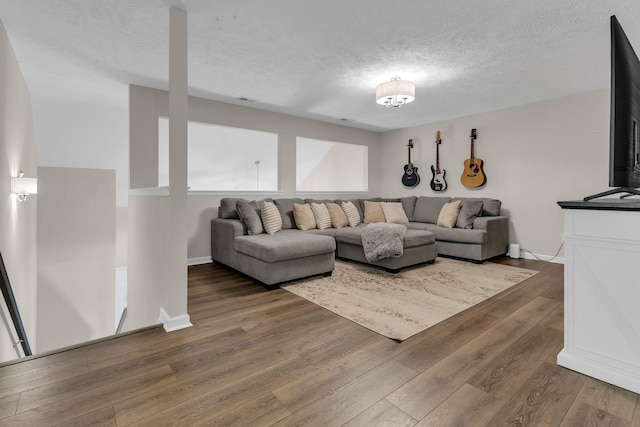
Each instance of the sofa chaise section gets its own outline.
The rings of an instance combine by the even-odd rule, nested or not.
[[[411,223],[407,224],[407,229],[426,230],[432,232],[437,242],[438,255],[464,259],[480,263],[485,260],[506,254],[509,242],[509,221],[507,216],[501,215],[501,202],[495,199],[485,198],[465,198],[431,197],[422,196],[417,197],[413,205],[404,206]],[[444,205],[455,200],[480,203],[481,209],[473,219],[469,228],[451,228],[437,226],[438,215]]]
[[[275,287],[279,283],[314,275],[330,275],[334,268],[336,243],[334,237],[300,232],[295,230],[283,230],[273,235],[264,234],[254,235],[246,235],[244,225],[240,220],[226,219],[215,219],[211,221],[212,229],[212,259],[258,280],[268,287]]]

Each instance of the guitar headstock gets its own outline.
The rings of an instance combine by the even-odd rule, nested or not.
[[[413,140],[411,139],[409,139],[407,146],[409,147],[413,147]]]
[[[477,133],[475,128],[474,127],[471,131],[470,139],[475,140],[477,137]]]
[[[441,144],[441,139],[440,132],[439,129],[436,133],[435,142],[437,144]]]

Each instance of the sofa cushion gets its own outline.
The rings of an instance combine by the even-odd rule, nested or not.
[[[308,198],[304,199],[304,202],[309,204],[311,205],[312,203],[323,204],[329,202],[333,202],[333,200],[327,199],[313,199]]]
[[[314,215],[310,205],[305,203],[303,204],[299,204],[295,203],[294,205],[293,212],[295,223],[298,229],[303,230],[307,230],[316,228],[316,223]]]
[[[382,202],[376,202],[365,200],[364,203],[364,223],[369,223],[386,222],[386,220],[380,204]]]
[[[337,229],[342,228],[348,226],[348,219],[342,207],[335,203],[329,202],[325,204],[330,215],[332,227]]]
[[[418,230],[411,230],[407,229],[404,240],[404,249],[409,248],[422,246],[435,243],[436,241],[435,237],[432,233],[428,231]]]
[[[339,199],[334,202],[341,206],[344,204],[342,203],[350,202],[353,204],[357,211],[359,216],[359,223],[363,222],[364,218],[364,211],[363,200],[359,199],[353,199],[345,200]]]
[[[325,229],[313,229],[305,231],[304,232],[304,233],[320,235],[334,237],[337,231],[337,229],[333,228],[329,228]]]
[[[335,252],[335,240],[329,236],[316,235],[296,230],[283,230],[273,235],[264,234],[239,236],[234,239],[234,249],[239,252],[257,259],[270,263]]]
[[[482,201],[483,203],[481,216],[500,216],[501,205],[501,201],[496,199],[486,198],[460,198],[458,197],[453,200],[461,200]]]
[[[296,227],[293,215],[293,207],[294,203],[304,204],[304,200],[299,198],[294,198],[288,199],[284,198],[282,199],[276,199],[274,202],[281,214],[283,223],[282,228],[285,229],[292,229]]]
[[[408,224],[404,224],[408,229],[421,230],[429,230],[429,228],[434,224],[430,224],[419,222],[409,222]]]
[[[404,248],[408,248],[421,246],[435,243],[435,238],[432,232],[421,230],[413,230],[407,229],[404,239]],[[354,228],[347,228],[336,231],[335,240],[338,242],[350,244],[358,246],[362,246],[361,234],[364,227],[358,227]]]
[[[244,223],[247,228],[247,232],[251,235],[260,234],[264,232],[261,217],[261,209],[258,201],[247,201],[241,199],[237,201],[236,206],[237,211],[240,218]]]
[[[245,200],[240,198],[221,198],[220,205],[218,209],[218,217],[225,219],[240,219],[237,210],[236,205],[238,200]]]
[[[380,202],[380,205],[384,214],[385,219],[387,223],[405,224],[409,222],[408,218],[402,205],[403,204],[399,202],[395,203],[389,202]]]
[[[501,201],[496,199],[483,199],[483,203],[482,216],[500,216],[501,210]]]
[[[412,220],[414,213],[417,197],[415,196],[411,196],[409,197],[405,197],[400,199],[400,203],[401,202],[406,215],[409,221],[413,221]]]
[[[481,216],[482,212],[483,204],[482,200],[460,199],[461,203],[461,207],[457,219],[455,227],[459,228],[468,229],[473,228],[473,223],[476,217]]]
[[[451,201],[451,198],[447,197],[430,197],[422,196],[417,198],[412,220],[415,221],[436,224],[442,207],[447,203]]]
[[[356,227],[361,222],[359,214],[356,207],[353,202],[349,201],[341,202],[341,206],[348,220],[348,225],[351,227]]]
[[[315,219],[316,227],[319,229],[326,229],[332,227],[331,217],[327,208],[324,203],[318,203],[312,202],[310,205]]]
[[[262,202],[261,213],[261,218],[264,229],[266,233],[270,234],[274,234],[282,229],[282,218],[277,208],[273,202]]]
[[[336,241],[361,246],[361,234],[362,230],[366,225],[362,224],[357,227],[352,227],[341,229],[336,231],[335,238]]]
[[[473,244],[486,244],[488,240],[488,236],[486,231],[477,229],[468,229],[450,228],[440,227],[434,224],[425,223],[426,229],[434,234],[436,241]]]
[[[442,208],[437,221],[437,225],[442,227],[451,228],[455,226],[457,220],[461,205],[461,201],[457,200],[445,204]]]

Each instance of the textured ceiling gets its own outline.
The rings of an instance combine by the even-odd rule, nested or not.
[[[640,50],[640,0],[459,0],[313,0],[181,0],[189,19],[189,87],[193,95],[343,124],[342,118],[354,120],[346,125],[373,130],[388,130],[609,87],[609,15],[616,14],[632,43]],[[127,85],[131,83],[166,89],[168,74],[168,0],[0,0],[0,14],[33,94],[67,97],[127,106]],[[416,101],[400,109],[389,110],[374,103],[375,86],[395,76],[416,82]],[[242,96],[255,102],[239,101]]]

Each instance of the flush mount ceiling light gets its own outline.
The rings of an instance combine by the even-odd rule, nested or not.
[[[376,87],[376,102],[381,105],[385,105],[388,108],[394,107],[399,108],[403,105],[414,101],[415,97],[415,86],[414,82],[402,80],[398,77],[393,77],[391,81],[380,84]]]

